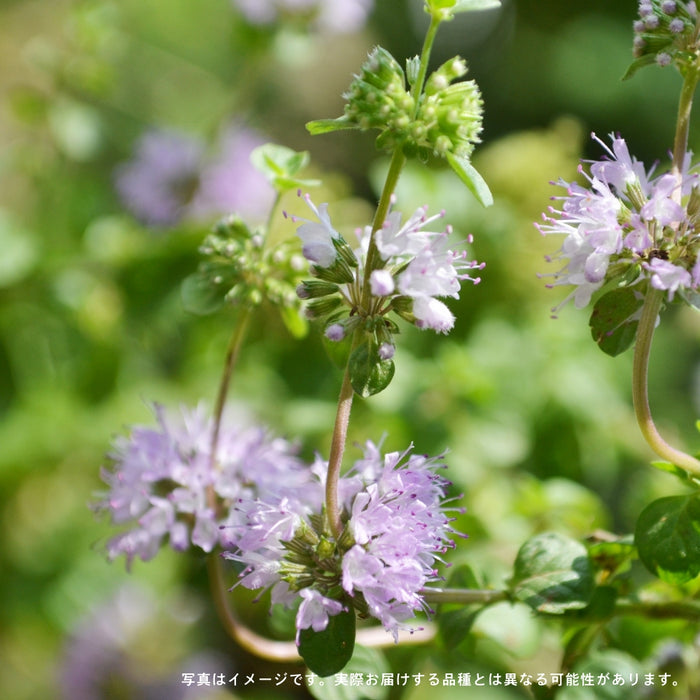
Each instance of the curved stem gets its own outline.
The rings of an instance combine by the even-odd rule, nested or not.
[[[667,460],[697,476],[700,476],[700,461],[668,444],[660,435],[652,417],[648,399],[648,368],[651,345],[657,317],[663,300],[663,291],[650,288],[646,296],[642,310],[642,314],[638,327],[634,353],[633,368],[633,402],[636,418],[643,436],[654,452],[663,459]]]
[[[266,660],[280,662],[302,662],[295,642],[271,640],[250,630],[236,615],[227,598],[228,588],[225,582],[221,558],[218,553],[211,553],[207,558],[207,567],[212,595],[218,615],[227,634],[246,651]],[[370,627],[358,630],[356,641],[361,645],[375,648],[395,646],[394,638],[381,627]],[[432,623],[427,623],[399,641],[403,644],[422,644],[431,641],[437,632]]]

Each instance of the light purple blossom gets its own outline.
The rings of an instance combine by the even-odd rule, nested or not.
[[[691,154],[686,154],[682,171],[656,175],[630,154],[624,139],[611,136],[612,149],[606,147],[608,158],[591,163],[588,174],[580,167],[580,172],[588,181],[588,187],[562,181],[557,184],[566,188],[567,195],[553,198],[560,202],[560,209],[550,208],[550,215],[543,215],[544,223],[536,225],[543,234],[564,234],[565,238],[556,259],[565,261],[564,267],[553,275],[555,285],[573,285],[574,289],[554,311],[571,299],[578,308],[588,305],[593,294],[609,280],[611,269],[618,278],[635,269],[637,277],[626,282],[638,284],[647,281],[653,288],[667,290],[670,300],[678,289],[697,285],[689,271],[695,266],[700,245],[695,214],[687,210],[687,201],[698,185],[698,175],[690,170]]]
[[[310,26],[319,31],[333,33],[347,33],[357,31],[363,27],[374,4],[373,0],[233,0],[233,3],[248,21],[254,24],[267,25],[286,17],[308,19]]]
[[[196,547],[206,552],[227,541],[220,526],[228,521],[227,505],[243,496],[254,497],[253,482],[267,493],[303,491],[308,478],[290,445],[282,439],[273,437],[262,427],[244,427],[227,419],[222,425],[215,456],[211,454],[212,424],[201,407],[191,410],[183,408],[179,416],[169,416],[163,407],[155,406],[157,428],[138,426],[133,428],[130,435],[118,437],[109,456],[110,466],[102,470],[102,477],[109,488],[94,506],[96,511],[108,513],[113,524],[122,527],[122,531],[107,542],[106,549],[110,560],[124,553],[129,566],[135,556],[145,561],[155,556],[166,539],[175,550],[181,551]]]
[[[137,144],[135,154],[131,161],[122,164],[115,170],[115,187],[124,206],[138,219],[148,226],[165,227],[174,225],[184,220],[201,221],[233,213],[256,220],[263,219],[274,198],[274,192],[262,174],[253,167],[250,161],[251,152],[264,141],[251,129],[237,126],[227,128],[209,156],[203,141],[190,135],[165,131],[151,131],[144,134]]]
[[[333,241],[340,239],[340,235],[331,223],[328,211],[328,203],[323,203],[316,208],[308,194],[303,197],[318,220],[314,221],[297,217],[290,217],[293,222],[303,221],[297,229],[297,234],[302,242],[302,253],[307,260],[324,268],[331,266],[336,259],[338,254]]]
[[[444,212],[428,218],[426,207],[420,207],[403,224],[400,212],[391,211],[384,224],[374,235],[376,249],[369,284],[372,299],[369,305],[375,317],[382,317],[392,311],[411,321],[419,328],[429,328],[445,334],[454,326],[454,316],[438,297],[458,298],[461,284],[465,279],[478,284],[481,278],[471,276],[474,270],[483,268],[484,264],[468,260],[466,252],[453,250],[449,245],[451,226],[440,232],[428,231],[426,227],[444,216]],[[373,234],[371,225],[357,231],[359,246],[354,252],[331,223],[326,204],[316,207],[306,194],[304,199],[316,216],[317,222],[293,217],[292,221],[303,221],[296,231],[302,241],[302,253],[313,264],[312,273],[337,284],[337,295],[351,313],[343,323],[347,332],[362,322],[366,302],[362,299],[365,264]],[[383,336],[377,338],[377,348],[389,339]]]
[[[339,492],[344,512],[349,513],[344,533],[336,543],[329,534],[314,529],[322,522],[321,507],[326,465],[318,459],[311,471],[316,478],[315,486],[309,485],[303,494],[297,492],[286,498],[239,499],[235,505],[237,523],[230,538],[234,546],[224,555],[245,565],[238,582],[249,589],[272,589],[272,600],[289,606],[302,599],[297,616],[297,629],[325,629],[329,617],[350,606],[376,617],[395,638],[405,622],[427,607],[420,592],[426,584],[439,579],[435,567],[443,553],[454,546],[452,520],[444,501],[449,483],[436,472],[444,466],[441,457],[431,458],[406,451],[382,454],[380,446],[367,442],[363,455],[339,481]],[[338,596],[339,585],[345,595]]]
[[[147,225],[168,226],[177,223],[184,215],[197,185],[204,157],[204,144],[193,137],[166,131],[153,131],[145,133],[138,142],[134,159],[117,167],[115,174],[115,183],[118,194],[126,206],[136,217]]]
[[[296,637],[297,645],[299,642],[299,634],[302,629],[310,628],[317,632],[325,630],[328,624],[329,616],[333,616],[338,614],[345,609],[342,603],[330,598],[324,596],[316,590],[311,588],[303,588],[299,593],[302,599],[297,613],[296,620],[297,635]]]
[[[644,263],[643,266],[651,275],[650,280],[651,286],[656,289],[668,291],[668,299],[671,300],[676,292],[679,288],[688,287],[692,285],[691,273],[681,266],[675,265],[669,261],[657,258],[653,258],[649,263]]]

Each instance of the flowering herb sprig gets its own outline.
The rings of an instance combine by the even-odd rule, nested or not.
[[[560,209],[551,208],[538,228],[544,234],[562,234],[566,236],[556,259],[566,261],[564,267],[554,274],[554,285],[573,285],[574,289],[555,310],[570,300],[579,308],[587,306],[596,291],[608,289],[611,296],[603,296],[596,305],[593,320],[602,349],[610,354],[617,354],[631,345],[642,302],[648,288],[664,291],[668,302],[676,295],[695,304],[695,291],[700,283],[700,264],[697,259],[700,248],[700,181],[697,173],[687,171],[692,154],[686,153],[683,172],[662,172],[655,175],[630,154],[625,140],[611,135],[612,149],[593,136],[606,150],[609,157],[590,163],[588,172],[580,168],[590,187],[560,180],[557,184],[567,189],[567,195],[554,198],[560,202]],[[623,318],[616,317],[614,327],[599,327],[601,313],[612,302],[619,306],[623,302],[628,315]]]
[[[148,561],[155,556],[165,541],[175,550],[182,551],[197,548],[208,554],[222,543],[220,526],[226,523],[230,504],[244,497],[251,498],[261,492],[268,494],[282,492],[289,494],[304,486],[307,473],[297,456],[294,446],[259,426],[244,427],[240,420],[227,419],[221,430],[215,454],[211,454],[213,422],[201,406],[194,409],[182,408],[178,415],[169,415],[164,407],[156,405],[154,409],[158,427],[135,426],[129,435],[116,438],[102,477],[109,488],[94,505],[95,511],[108,513],[113,524],[120,527],[121,532],[106,543],[106,550],[110,560],[125,554],[129,566],[135,557]]]
[[[684,480],[700,478],[700,460],[667,443],[657,429],[651,413],[648,396],[648,366],[654,330],[664,302],[679,298],[698,308],[697,289],[700,284],[700,237],[697,231],[700,202],[697,176],[687,144],[693,98],[700,76],[700,53],[696,45],[698,15],[695,2],[640,0],[634,47],[636,58],[627,76],[662,51],[672,51],[673,64],[683,76],[670,170],[656,176],[630,154],[625,140],[613,136],[612,149],[606,149],[612,158],[591,163],[588,188],[562,182],[568,191],[560,210],[551,210],[557,218],[545,215],[545,224],[538,226],[543,233],[565,233],[567,237],[558,256],[568,261],[556,276],[557,283],[576,285],[572,296],[578,307],[586,306],[594,292],[600,291],[590,322],[594,337],[603,351],[614,356],[634,344],[632,390],[636,418],[647,444]],[[664,58],[658,62],[665,66],[672,61]]]
[[[454,546],[452,519],[444,500],[449,482],[436,472],[443,467],[442,457],[430,458],[405,451],[382,454],[378,446],[368,441],[363,455],[340,480],[345,525],[340,537],[334,538],[320,509],[327,465],[318,458],[313,467],[314,481],[295,493],[273,498],[274,494],[255,499],[242,496],[237,499],[231,514],[231,525],[225,529],[232,544],[223,555],[244,565],[239,584],[254,590],[272,588],[272,602],[291,606],[301,600],[296,617],[297,642],[305,629],[326,630],[330,619],[353,608],[363,617],[374,616],[397,638],[399,629],[420,610],[428,610],[420,592],[427,582],[438,580],[434,565],[442,553]]]
[[[306,310],[310,317],[324,319],[325,335],[332,343],[351,338],[359,331],[364,339],[354,347],[350,360],[352,386],[359,395],[371,395],[385,389],[393,375],[394,335],[400,330],[390,316],[391,312],[419,327],[446,333],[452,329],[455,319],[449,309],[438,297],[458,297],[461,282],[467,279],[477,284],[481,278],[469,275],[474,269],[483,269],[484,265],[467,259],[465,251],[454,251],[449,246],[450,226],[440,232],[426,231],[425,227],[442,218],[445,212],[428,218],[426,207],[420,208],[403,223],[399,211],[392,211],[382,227],[376,232],[377,264],[370,274],[370,296],[367,300],[363,295],[367,251],[372,233],[370,225],[357,231],[358,243],[354,251],[333,226],[325,204],[316,207],[307,195],[305,200],[316,217],[316,221],[292,217],[294,222],[303,221],[296,231],[302,241],[302,252],[311,264],[310,271],[317,279],[303,281],[297,289],[299,297],[307,301]]]

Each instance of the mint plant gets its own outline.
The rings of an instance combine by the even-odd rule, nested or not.
[[[626,77],[651,64],[676,67],[683,78],[675,137],[668,167],[650,168],[635,158],[623,136],[612,134],[609,143],[593,135],[604,157],[581,166],[579,181],[554,183],[564,190],[536,227],[547,236],[564,236],[549,287],[574,287],[553,310],[558,315],[570,300],[578,308],[592,306],[590,326],[593,339],[604,353],[615,357],[633,346],[632,398],[642,435],[662,461],[655,465],[681,481],[684,492],[652,501],[641,511],[633,535],[597,531],[581,541],[555,531],[540,531],[522,543],[501,586],[484,585],[485,573],[461,564],[446,577],[453,549],[470,547],[458,523],[470,498],[452,492],[448,452],[428,457],[413,443],[398,451],[384,451],[381,436],[366,436],[360,458],[348,465],[344,458],[354,403],[388,390],[401,360],[401,331],[406,325],[447,335],[459,321],[448,304],[465,292],[463,282],[479,283],[485,264],[471,259],[472,235],[452,230],[446,211],[430,215],[425,207],[403,214],[396,188],[407,161],[441,160],[484,207],[494,202],[488,187],[470,161],[482,130],[482,97],[462,58],[452,58],[430,72],[430,58],[441,24],[462,13],[499,6],[496,0],[425,0],[424,9],[430,19],[421,53],[403,64],[384,49],[376,46],[349,85],[343,116],[309,122],[309,133],[328,139],[338,130],[379,131],[375,144],[390,160],[373,218],[349,237],[310,192],[318,183],[303,176],[309,156],[276,145],[254,149],[251,161],[270,183],[275,197],[265,224],[254,226],[234,214],[219,223],[201,246],[202,263],[183,283],[183,302],[195,313],[210,314],[234,307],[235,322],[211,416],[203,407],[173,411],[156,405],[156,428],[140,427],[116,440],[103,475],[107,488],[94,505],[121,529],[106,545],[108,557],[151,560],[164,545],[206,559],[214,601],[226,630],[247,650],[269,661],[303,661],[312,675],[325,677],[352,669],[365,648],[406,642],[434,645],[443,664],[458,650],[460,662],[473,649],[475,628],[496,605],[525,606],[560,638],[558,670],[541,681],[504,670],[517,697],[587,698],[576,685],[606,685],[606,697],[634,697],[639,678],[654,679],[663,670],[653,659],[625,648],[619,622],[633,617],[647,636],[657,621],[679,621],[679,645],[691,649],[700,617],[697,580],[700,575],[700,460],[662,438],[651,415],[647,374],[652,340],[661,312],[675,303],[699,308],[700,264],[700,185],[688,140],[692,101],[700,75],[696,3],[642,0],[634,27],[634,61]],[[301,458],[298,445],[259,425],[243,426],[226,410],[227,396],[255,316],[276,309],[293,336],[317,330],[341,374],[330,445],[319,446],[312,464]],[[248,629],[231,603],[230,588],[241,586],[294,615],[293,638],[281,643]],[[260,6],[239,2],[240,9],[262,24],[290,9],[280,2]],[[693,670],[649,697],[681,697],[699,684]],[[296,239],[281,240],[270,233],[282,217],[296,225]],[[166,201],[161,212],[147,213],[154,224],[174,216]],[[281,197],[295,190],[300,198],[281,212]],[[320,24],[328,9],[320,3],[309,11]],[[649,575],[630,574],[638,558]],[[188,150],[182,156],[191,170],[197,153]]]

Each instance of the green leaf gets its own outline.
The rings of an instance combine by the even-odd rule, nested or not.
[[[327,628],[319,632],[314,631],[310,628],[301,630],[299,637],[299,652],[309,669],[318,676],[325,677],[336,673],[342,670],[350,660],[353,654],[355,640],[356,622],[355,612],[351,609],[329,617]]]
[[[525,542],[519,550],[514,567],[514,575],[511,583],[514,596],[539,612],[560,614],[568,610],[584,608],[590,601],[594,587],[592,568],[586,548],[577,541],[555,533],[543,533],[535,536]]]
[[[642,56],[634,60],[627,69],[621,80],[626,80],[632,77],[637,71],[643,67],[657,63],[656,62],[656,56],[653,52]]]
[[[308,692],[318,700],[387,700],[391,690],[390,685],[375,684],[353,685],[346,683],[337,683],[315,678],[312,684],[307,685]],[[390,667],[383,653],[378,649],[370,649],[356,644],[352,657],[343,670],[343,675],[356,673],[366,677],[369,673],[380,679],[384,673],[390,672]]]
[[[589,322],[593,339],[605,353],[611,356],[616,356],[628,349],[635,339],[638,324],[638,320],[632,318],[643,304],[644,298],[633,289],[628,287],[621,287],[608,292],[599,298],[595,304]]]
[[[453,13],[458,13],[472,11],[477,11],[494,9],[502,6],[500,0],[458,0],[453,9]]]
[[[610,681],[603,683],[597,683],[593,687],[581,685],[577,686],[564,686],[556,695],[557,700],[613,700],[635,700],[640,697],[640,689],[646,669],[633,657],[618,650],[608,650],[591,654],[571,669],[580,677],[587,673],[596,681],[601,676],[612,679],[618,674],[629,682],[615,685]],[[635,687],[627,680],[636,676],[640,681]]]
[[[268,143],[254,149],[250,157],[251,162],[257,170],[261,172],[273,186],[277,190],[281,192],[303,186],[312,186],[320,184],[318,180],[304,180],[293,177],[309,163],[309,155],[308,151],[298,152],[277,144]]]
[[[676,584],[681,584],[695,579],[700,573],[700,493],[687,496],[672,496],[659,499],[653,502],[644,509],[638,519],[635,531],[635,540],[640,558],[646,567],[662,580]]]
[[[324,119],[311,121],[306,124],[307,129],[311,135],[318,135],[333,132],[335,131],[359,128],[357,125],[351,122],[344,117],[341,117],[336,119]]]
[[[365,398],[380,392],[388,386],[393,377],[395,368],[392,360],[383,360],[379,357],[377,344],[372,339],[361,344],[351,353],[348,365],[352,387],[357,394]]]
[[[222,284],[214,284],[211,275],[198,271],[185,278],[181,286],[181,295],[184,307],[188,312],[200,315],[207,315],[213,313],[222,307],[225,294],[230,287]]]
[[[299,339],[305,337],[308,332],[308,322],[299,312],[297,308],[288,306],[280,306],[280,314],[285,326],[293,337]]]
[[[469,605],[444,603],[439,606],[439,614],[437,620],[440,637],[445,647],[452,654],[459,652],[466,658],[472,657],[476,640],[469,637],[474,622],[480,612],[485,608],[481,605]],[[471,567],[467,565],[460,565],[450,573],[446,587],[454,589],[459,588],[474,589],[482,587]]]
[[[451,167],[480,203],[485,207],[493,205],[493,197],[487,184],[468,159],[459,157],[447,152],[447,160]]]

